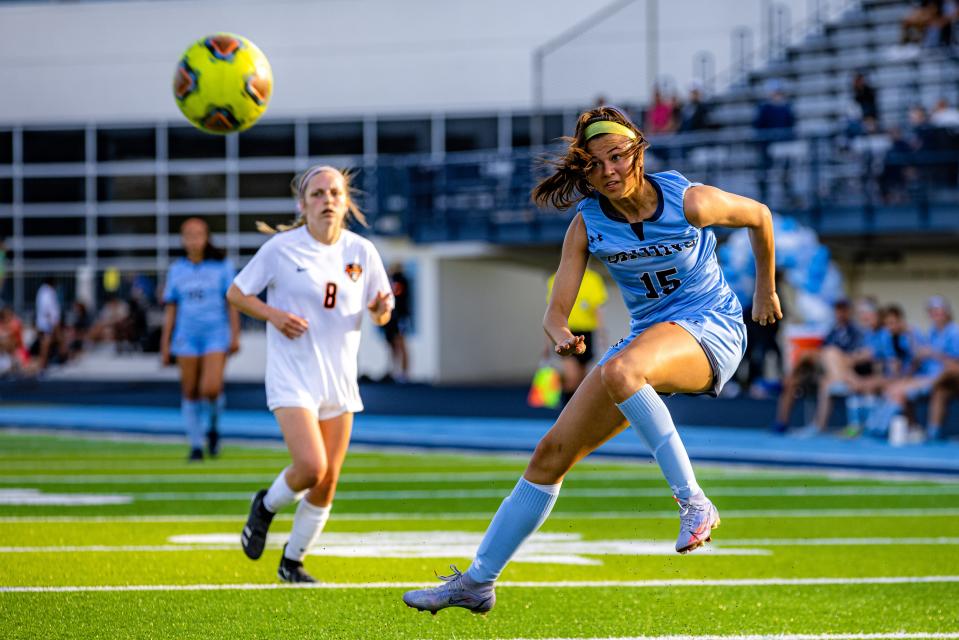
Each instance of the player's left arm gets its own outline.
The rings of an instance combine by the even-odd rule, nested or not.
[[[701,228],[715,225],[736,228],[748,228],[756,266],[756,280],[752,311],[752,319],[762,325],[770,324],[783,318],[775,284],[775,252],[772,217],[768,207],[757,201],[709,186],[695,186],[688,189],[685,196],[684,209],[687,220],[693,225]]]
[[[374,325],[383,326],[390,320],[395,303],[389,278],[382,260],[374,248],[367,256],[367,267],[370,278],[366,286],[372,290],[367,293],[367,307]]]

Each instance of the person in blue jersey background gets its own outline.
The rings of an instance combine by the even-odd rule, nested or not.
[[[207,451],[212,457],[219,453],[218,419],[222,404],[223,381],[226,357],[239,350],[239,312],[226,302],[226,295],[235,274],[232,263],[210,242],[208,223],[199,218],[188,218],[181,226],[181,240],[186,256],[174,262],[168,273],[163,299],[166,306],[161,341],[161,358],[163,365],[169,365],[174,355],[180,371],[182,413],[190,445],[189,460],[203,460],[204,431],[207,438]]]
[[[605,353],[537,446],[523,476],[496,513],[467,572],[454,571],[436,588],[406,592],[403,598],[408,607],[434,612],[455,605],[481,614],[495,605],[495,581],[520,545],[546,520],[558,496],[563,477],[577,462],[631,424],[654,455],[680,507],[680,532],[675,549],[682,554],[703,545],[719,522],[718,512],[698,485],[690,461],[660,394],[685,393],[716,395],[737,368],[745,350],[746,334],[740,303],[727,284],[716,258],[712,225],[749,228],[756,265],[756,283],[751,316],[763,326],[782,318],[776,289],[772,217],[767,206],[753,200],[689,181],[677,172],[644,173],[644,152],[648,145],[639,129],[617,108],[599,106],[580,115],[566,155],[555,163],[555,171],[532,191],[536,204],[564,209],[578,206],[564,239],[559,267],[543,325],[558,355],[569,357],[586,350],[585,339],[572,333],[567,322],[590,255],[604,263],[620,289],[631,317],[629,334]]]

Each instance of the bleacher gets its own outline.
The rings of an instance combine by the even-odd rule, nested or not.
[[[927,48],[900,45],[900,22],[912,5],[904,0],[862,0],[745,76],[722,93],[709,97],[711,130],[653,137],[647,164],[652,171],[671,167],[703,182],[763,200],[775,210],[800,218],[824,235],[900,234],[905,231],[927,235],[959,229],[959,183],[922,183],[907,192],[905,201],[888,206],[878,197],[876,181],[884,159],[890,145],[888,130],[905,125],[909,107],[919,104],[928,109],[942,97],[955,107],[959,100],[959,47]],[[535,152],[448,153],[441,164],[407,159],[378,166],[378,181],[398,187],[384,190],[391,200],[378,202],[378,209],[394,229],[421,241],[480,239],[506,243],[553,242],[561,240],[567,217],[535,211],[527,196],[539,173]],[[793,139],[769,144],[773,165],[766,174],[767,191],[762,193],[758,134],[752,125],[758,103],[765,97],[770,81],[778,82],[790,98],[797,121]],[[856,71],[864,73],[876,91],[881,131],[850,140],[844,134],[853,104],[851,81]],[[930,166],[955,163],[959,150],[950,148],[908,160]]]

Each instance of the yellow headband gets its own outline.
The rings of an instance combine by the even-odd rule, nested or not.
[[[617,122],[606,120],[600,120],[588,125],[585,130],[585,140],[587,141],[596,136],[602,134],[616,134],[624,136],[630,139],[636,139],[637,135],[633,130]]]

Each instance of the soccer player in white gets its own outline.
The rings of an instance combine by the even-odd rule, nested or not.
[[[365,225],[365,219],[351,199],[348,176],[329,166],[314,166],[293,181],[300,216],[291,227],[285,227],[263,245],[235,279],[226,298],[247,315],[267,322],[267,363],[265,380],[268,405],[280,426],[293,463],[281,472],[269,489],[260,490],[253,498],[249,517],[241,536],[244,553],[254,561],[262,555],[267,531],[276,512],[299,499],[292,530],[281,559],[278,574],[285,582],[316,582],[303,568],[303,559],[326,523],[349,441],[354,413],[363,409],[357,385],[357,362],[362,314],[367,311],[376,325],[382,326],[390,319],[393,303],[390,283],[380,256],[371,242],[346,229],[347,217]],[[256,296],[266,288],[266,304]],[[264,225],[264,231],[276,233]]]

